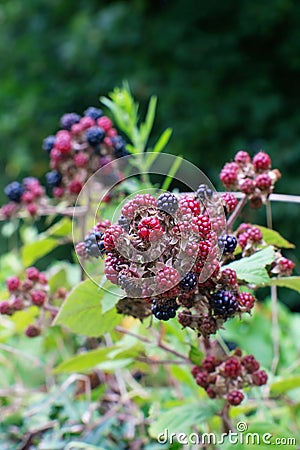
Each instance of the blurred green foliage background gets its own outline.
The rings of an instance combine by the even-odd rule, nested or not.
[[[105,95],[124,79],[128,80],[134,95],[145,107],[149,95],[158,94],[159,104],[156,126],[157,135],[164,127],[170,126],[175,130],[167,151],[182,155],[197,164],[219,188],[218,172],[224,163],[232,158],[236,151],[243,148],[253,154],[261,148],[270,153],[275,166],[281,170],[283,178],[277,185],[277,192],[299,194],[300,144],[300,82],[300,3],[295,0],[229,0],[225,2],[184,0],[144,0],[108,1],[32,0],[28,3],[20,0],[3,0],[0,5],[0,105],[0,162],[6,169],[0,180],[0,189],[11,180],[30,174],[43,178],[48,164],[48,157],[40,148],[44,137],[57,131],[62,113],[74,111],[80,113],[89,105],[98,106],[99,95]],[[274,205],[274,227],[300,246],[300,238],[295,232],[300,210],[298,205]],[[251,220],[251,215],[244,218]]]

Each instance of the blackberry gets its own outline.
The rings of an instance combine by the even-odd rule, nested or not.
[[[103,237],[102,233],[101,233],[97,231],[92,231],[86,236],[84,241],[85,245],[85,251],[88,256],[99,258],[97,257],[101,256],[104,252],[104,242],[102,238]]]
[[[260,370],[253,372],[252,377],[253,384],[257,386],[261,386],[267,383],[268,377],[267,373],[263,370]]]
[[[180,282],[179,284],[182,289],[186,291],[190,291],[194,289],[196,287],[197,283],[197,278],[196,274],[192,272],[188,272]]]
[[[60,124],[62,128],[67,130],[70,131],[73,125],[79,122],[81,118],[79,115],[73,112],[74,113],[68,113],[63,115],[60,120]]]
[[[158,209],[165,212],[169,214],[175,214],[178,208],[178,201],[175,195],[169,192],[166,192],[162,194],[157,198],[156,205]]]
[[[256,171],[262,171],[270,169],[271,165],[271,159],[269,155],[261,151],[254,156],[253,160],[253,164]]]
[[[235,236],[231,235],[222,235],[218,240],[219,247],[222,249],[223,247],[223,252],[225,255],[228,254],[232,254],[234,251],[237,245],[237,240]]]
[[[251,162],[251,158],[249,154],[245,151],[241,150],[237,152],[234,158],[234,161],[239,164],[243,166],[244,165]]]
[[[4,192],[9,199],[9,200],[13,201],[20,204],[22,193],[23,195],[24,189],[20,183],[16,181],[13,181],[5,187]]]
[[[232,378],[237,378],[241,373],[241,365],[237,358],[233,357],[230,357],[225,363],[224,368],[224,372],[227,377]]]
[[[244,398],[244,394],[240,391],[236,390],[232,390],[227,396],[227,400],[230,405],[236,406],[240,404]]]
[[[258,370],[260,366],[258,361],[257,361],[253,355],[247,355],[243,357],[241,361],[242,365],[243,365],[248,373],[252,373]]]
[[[101,128],[97,126],[93,126],[86,131],[86,138],[88,142],[91,146],[95,147],[102,142],[105,136],[105,131]]]
[[[124,289],[127,295],[128,296],[132,298],[140,298],[142,293],[142,288],[135,283],[136,278],[126,276],[126,275],[121,273],[118,277],[118,283],[122,289]]]
[[[50,188],[58,187],[61,183],[62,179],[62,175],[58,172],[56,171],[53,171],[46,173],[46,181]]]
[[[176,315],[176,311],[178,308],[178,306],[176,302],[176,298],[172,298],[162,303],[160,300],[156,299],[153,300],[153,302],[151,310],[153,314],[157,319],[165,321],[169,320],[170,318],[174,318]]]
[[[120,158],[124,156],[126,156],[130,154],[126,149],[126,143],[124,139],[120,136],[116,136],[112,138],[112,142],[114,149],[114,153],[116,158]]]
[[[213,308],[214,312],[214,314],[221,316],[225,318],[230,317],[234,315],[238,307],[238,303],[233,293],[230,292],[225,290],[221,290],[217,291],[212,295],[211,304]]]
[[[205,184],[200,184],[197,190],[197,196],[199,200],[203,202],[204,201],[208,199],[212,199],[211,198],[213,194],[213,191]]]
[[[43,140],[42,148],[44,148],[42,149],[49,153],[52,149],[55,143],[56,137],[53,135],[51,135],[47,137]]]
[[[90,117],[95,120],[96,120],[102,116],[103,115],[103,111],[100,109],[90,106],[92,107],[88,107],[84,112],[84,116],[89,117]]]

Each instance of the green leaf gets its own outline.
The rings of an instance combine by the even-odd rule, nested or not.
[[[55,320],[55,324],[67,326],[72,331],[78,334],[89,336],[100,336],[112,330],[122,319],[120,315],[119,316],[114,308],[104,313],[100,304],[105,296],[110,294],[103,289],[99,290],[98,286],[90,280],[86,280],[73,289],[66,299]]]
[[[280,248],[294,248],[295,246],[284,238],[276,231],[259,225],[254,225],[260,229],[263,235],[263,239],[267,244],[276,246]]]
[[[292,277],[272,278],[267,281],[269,282],[264,283],[263,286],[274,286],[285,287],[296,291],[300,293],[300,276],[290,276]]]
[[[65,217],[46,230],[45,235],[48,237],[65,237],[71,234],[72,232],[72,222],[71,218]]]
[[[64,288],[69,289],[70,287],[68,280],[67,275],[66,269],[63,268],[59,270],[48,280],[50,291],[53,295],[57,290],[59,288],[63,286]]]
[[[280,394],[284,393],[290,390],[295,389],[300,387],[300,375],[288,376],[285,375],[282,379],[274,381],[270,386],[270,390],[272,395]]]
[[[192,345],[189,352],[189,358],[193,364],[194,364],[199,366],[202,362],[204,356],[203,352],[202,352],[196,347]]]
[[[238,279],[245,281],[249,283],[258,284],[262,284],[268,282],[270,279],[265,267],[273,261],[275,257],[275,252],[274,247],[270,246],[259,251],[252,255],[233,262],[223,267],[225,268],[230,268],[236,271]]]
[[[81,372],[85,371],[94,367],[101,362],[106,360],[107,356],[114,347],[107,348],[102,348],[77,355],[76,356],[65,361],[57,366],[53,371],[54,374],[60,373]]]
[[[146,163],[147,167],[151,167],[151,166],[160,152],[165,148],[170,139],[172,134],[172,130],[171,128],[167,128],[161,135],[154,146],[152,150],[149,150],[149,153],[147,157]]]
[[[149,431],[152,438],[157,439],[159,435],[167,430],[169,434],[181,432],[187,434],[191,432],[194,425],[203,423],[213,417],[220,409],[220,402],[209,402],[211,401],[204,402],[198,401],[200,402],[190,402],[177,407],[175,407],[165,412],[161,412],[158,419],[151,425]]]
[[[58,245],[57,240],[49,237],[50,238],[45,238],[29,244],[23,246],[21,251],[22,257],[23,262],[25,266],[29,266],[42,257],[49,253]]]
[[[161,188],[163,190],[168,190],[169,187],[171,183],[183,160],[181,156],[178,156],[173,163],[169,171],[168,175],[167,175]]]
[[[145,120],[145,122],[140,125],[140,132],[141,138],[145,146],[146,146],[150,133],[151,133],[154,121],[157,104],[157,97],[153,95],[150,99],[148,108]]]

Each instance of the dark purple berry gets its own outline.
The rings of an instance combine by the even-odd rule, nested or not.
[[[213,191],[205,184],[200,184],[197,190],[197,196],[199,200],[203,202],[204,201],[211,198],[213,194]]]
[[[52,149],[54,146],[56,138],[54,135],[51,135],[47,137],[43,140],[42,148],[44,148],[42,149],[49,153]]]
[[[238,303],[233,293],[230,292],[225,290],[220,290],[215,292],[212,296],[211,304],[213,308],[215,314],[223,317],[226,318],[234,315],[237,309],[238,305]]]
[[[58,187],[61,183],[62,179],[62,175],[59,172],[55,171],[51,171],[46,174],[46,181],[50,188]]]
[[[188,272],[180,282],[179,284],[182,289],[186,291],[190,291],[192,290],[196,287],[197,283],[197,276],[192,272]]]
[[[103,128],[97,126],[93,126],[86,131],[86,138],[88,142],[91,146],[95,147],[100,144],[103,140],[105,136],[105,132],[103,129]]]
[[[24,189],[20,183],[16,181],[13,181],[5,187],[4,192],[9,199],[9,200],[13,201],[20,204],[22,193],[23,195]]]
[[[175,214],[178,208],[178,202],[177,197],[173,194],[169,192],[165,192],[158,197],[156,203],[158,209],[165,212],[169,214]]]
[[[95,120],[96,120],[102,116],[103,114],[102,110],[91,106],[92,107],[88,107],[84,112],[84,116],[90,117]]]
[[[151,309],[153,314],[157,319],[165,321],[170,320],[168,319],[173,318],[176,316],[176,312],[178,308],[178,306],[176,302],[176,298],[172,298],[174,299],[169,299],[162,302],[161,300],[154,299],[152,304],[152,308]]]
[[[62,116],[60,120],[60,124],[62,128],[70,131],[73,125],[79,122],[81,118],[79,115],[73,112],[71,113],[67,113]]]
[[[235,236],[231,235],[224,235],[219,238],[218,243],[220,248],[223,249],[223,253],[226,254],[231,254],[234,252],[237,245],[237,240]]]

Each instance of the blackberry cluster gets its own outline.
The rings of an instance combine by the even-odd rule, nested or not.
[[[192,374],[196,382],[200,387],[204,388],[207,394],[211,398],[225,398],[230,405],[236,406],[240,404],[244,398],[243,389],[249,386],[261,386],[267,383],[268,376],[264,370],[259,370],[259,364],[253,355],[248,355],[242,356],[241,349],[235,349],[234,353],[230,356],[217,357],[213,355],[206,356],[200,366],[194,366],[192,370]]]
[[[188,326],[204,336],[208,337],[219,329],[227,319],[245,312],[250,312],[253,306],[250,298],[240,297],[236,274],[232,269],[221,268],[222,260],[226,261],[228,255],[234,251],[237,241],[234,236],[226,235],[222,227],[223,201],[202,184],[195,195],[165,193],[156,198],[149,194],[138,194],[123,205],[118,224],[114,225],[108,223],[100,229],[98,225],[89,232],[84,242],[78,243],[76,247],[77,254],[82,260],[93,257],[105,256],[105,273],[108,280],[122,288],[126,296],[118,310],[127,312],[133,311],[134,317],[144,317],[152,313],[158,320],[165,320],[175,317],[177,308],[183,308],[178,315],[178,320],[184,327]],[[133,306],[129,306],[133,299],[141,299]],[[142,301],[149,306],[142,307]]]
[[[23,179],[21,183],[16,181],[12,182],[5,187],[4,191],[10,202],[2,206],[0,213],[6,218],[12,217],[17,213],[21,211],[26,211],[31,216],[36,216],[40,210],[44,209],[48,206],[49,200],[45,194],[45,190],[40,184],[39,180],[33,177],[28,177]]]
[[[265,203],[268,197],[273,191],[275,183],[280,179],[281,175],[277,169],[271,170],[271,160],[268,154],[261,151],[255,155],[252,160],[248,153],[244,151],[240,151],[235,155],[234,162],[226,163],[220,173],[220,179],[226,188],[233,191],[240,191],[247,195],[250,201],[250,206],[253,208],[259,208]]]
[[[55,317],[62,300],[66,297],[67,291],[63,288],[59,288],[54,295],[50,294],[50,289],[48,283],[47,277],[35,267],[30,267],[26,270],[24,279],[15,276],[9,277],[6,281],[9,297],[7,300],[1,301],[0,306],[0,314],[12,316],[16,311],[26,310],[33,306],[38,308],[38,315],[34,323],[29,325],[24,333],[29,337],[35,337],[41,334],[42,328],[49,326],[51,322]]]
[[[56,134],[46,137],[43,142],[43,149],[49,154],[51,171],[46,174],[46,181],[55,198],[65,198],[74,201],[74,196],[78,195],[87,179],[100,168],[105,166],[114,159],[128,155],[125,141],[119,136],[117,131],[110,119],[103,115],[102,110],[94,107],[88,107],[82,117],[75,113],[64,114],[60,121],[61,128]],[[114,173],[108,173],[103,175],[102,183],[105,184],[111,181],[111,177],[117,182],[121,180],[122,176],[120,172],[116,169],[111,169]]]

